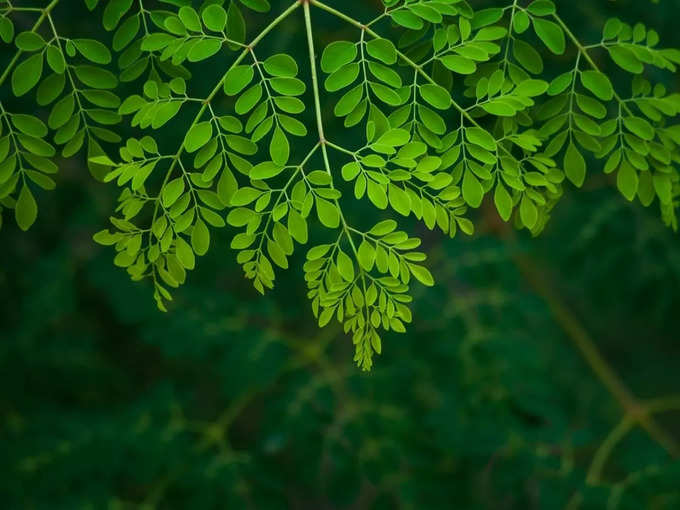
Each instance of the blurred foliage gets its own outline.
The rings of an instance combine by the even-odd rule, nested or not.
[[[652,405],[654,423],[676,444],[680,439],[680,346],[676,332],[680,329],[680,246],[675,235],[662,226],[655,211],[628,204],[604,177],[589,179],[581,192],[566,194],[541,238],[511,237],[482,208],[475,237],[449,240],[421,228],[439,286],[415,291],[414,324],[407,335],[385,337],[386,352],[370,374],[361,373],[352,364],[352,347],[337,326],[319,332],[312,320],[297,268],[280,276],[278,290],[262,298],[244,279],[227,248],[232,232],[221,232],[193,275],[191,283],[178,291],[170,314],[158,313],[147,289],[123,279],[106,252],[90,243],[115,201],[113,190],[91,181],[85,165],[71,162],[61,166],[60,192],[43,197],[43,216],[29,235],[5,224],[0,253],[0,453],[2,457],[0,487],[3,508],[70,509],[257,508],[448,509],[675,509],[680,507],[680,462],[662,436],[644,426],[621,429],[636,408],[624,408],[579,349],[578,338],[596,345],[607,365],[635,395],[633,404]],[[676,47],[680,39],[668,21],[677,13],[678,2],[665,0],[656,5],[632,1],[576,3],[564,13],[586,36],[610,16],[644,20]],[[617,431],[626,431],[608,452]],[[97,19],[83,21],[95,32]],[[301,255],[290,266],[301,268]]]

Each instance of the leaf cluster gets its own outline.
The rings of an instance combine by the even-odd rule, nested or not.
[[[101,16],[112,43],[61,36],[53,15],[61,0],[42,8],[0,7],[0,36],[15,54],[1,78],[18,98],[31,94],[46,116],[9,111],[9,104],[0,104],[0,209],[13,210],[19,228],[28,229],[39,215],[34,189],[54,189],[55,157],[84,153],[94,177],[121,189],[110,227],[95,234],[95,242],[115,247],[114,263],[136,280],[150,279],[158,307],[164,311],[173,294],[212,246],[215,228],[235,228],[231,244],[246,277],[261,294],[274,287],[278,269],[287,269],[298,246],[309,245],[303,269],[313,312],[322,327],[335,318],[352,334],[358,365],[370,369],[373,354],[382,352],[382,331],[402,332],[411,320],[411,282],[434,285],[420,242],[394,221],[410,219],[450,236],[474,233],[474,213],[488,201],[503,221],[537,235],[545,228],[553,209],[570,186],[581,188],[596,171],[608,175],[625,199],[659,207],[663,222],[675,229],[680,183],[680,124],[672,124],[680,109],[680,95],[653,81],[659,72],[676,72],[680,50],[660,47],[659,34],[640,23],[630,25],[614,17],[603,25],[600,41],[585,45],[574,35],[550,0],[520,1],[478,10],[464,0],[389,0],[373,20],[363,21],[318,0],[296,2],[273,16],[266,0],[188,2],[168,0],[153,8],[131,0],[85,1],[87,8]],[[266,53],[260,43],[296,16],[302,21],[310,61],[301,63],[285,47]],[[324,12],[352,28],[355,38],[330,41],[317,51],[317,34],[312,16]],[[375,218],[354,217],[352,201],[365,201],[375,207]],[[35,15],[33,28],[15,34],[15,15]],[[220,78],[206,89],[200,74],[207,66],[218,67]],[[331,130],[332,116],[353,134],[353,146]],[[168,143],[163,134],[182,123],[180,143]],[[139,132],[123,141],[123,125]],[[255,18],[256,30],[246,23]]]

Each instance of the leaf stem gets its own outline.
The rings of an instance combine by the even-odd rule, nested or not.
[[[326,172],[332,177],[328,155],[327,147],[328,143],[325,138],[323,124],[323,118],[321,108],[320,96],[313,38],[313,31],[309,6],[310,0],[303,0],[303,7],[310,62],[310,69],[312,77],[312,85],[318,134],[322,152]],[[337,209],[347,238],[356,256],[358,257],[358,253],[353,240],[351,236],[350,231],[343,213],[337,200],[334,200]],[[331,188],[335,189],[331,179]]]
[[[680,447],[675,439],[662,428],[650,414],[647,408],[630,390],[602,356],[592,338],[572,312],[561,300],[551,288],[545,277],[537,271],[535,262],[517,255],[515,262],[530,285],[546,302],[558,324],[562,327],[568,337],[576,347],[598,378],[624,410],[627,418],[638,424],[648,433],[650,437],[660,445],[673,457],[680,457]]]
[[[607,460],[616,446],[634,427],[637,423],[636,418],[627,413],[621,421],[610,433],[596,451],[588,471],[586,479],[587,483],[594,485],[600,483],[602,471]],[[642,404],[642,413],[647,414],[652,414],[659,413],[671,410],[680,409],[680,396],[667,396],[648,400]]]
[[[310,69],[312,80],[312,87],[314,98],[315,113],[319,142],[322,146],[322,150],[327,172],[330,174],[330,167],[327,154],[326,143],[324,132],[319,90],[318,77],[316,66],[316,59],[314,47],[312,26],[309,5],[309,1],[303,2],[303,8],[305,19],[305,26],[307,38],[310,64]]]

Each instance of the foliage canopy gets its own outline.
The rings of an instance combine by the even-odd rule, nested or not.
[[[112,42],[62,36],[52,14],[61,0],[53,0],[45,8],[17,7],[6,1],[0,13],[0,38],[17,49],[0,82],[18,97],[26,96],[48,110],[47,124],[27,107],[0,106],[4,135],[0,140],[0,204],[13,211],[18,226],[26,231],[39,215],[34,190],[55,188],[56,157],[85,153],[93,177],[122,188],[110,229],[96,233],[95,242],[115,247],[115,262],[135,280],[150,279],[161,311],[211,245],[212,229],[230,226],[240,230],[231,241],[238,262],[259,293],[273,288],[277,269],[287,269],[296,245],[309,245],[303,271],[313,311],[321,327],[337,319],[352,336],[357,364],[367,371],[382,348],[381,331],[403,332],[412,319],[410,287],[415,281],[429,287],[435,284],[419,239],[400,228],[396,219],[411,217],[450,236],[474,233],[469,213],[491,200],[502,220],[540,234],[565,189],[583,186],[589,166],[615,176],[616,187],[627,200],[658,206],[664,222],[676,230],[679,184],[680,125],[671,122],[680,109],[680,96],[651,81],[653,69],[676,72],[680,50],[663,48],[654,29],[612,18],[603,25],[600,41],[585,45],[569,29],[550,0],[537,0],[475,10],[464,0],[386,0],[383,12],[367,23],[318,0],[297,0],[280,13],[270,16],[268,0],[208,1],[196,8],[187,0],[163,0],[156,9],[128,0],[85,0],[89,10],[101,9],[104,29],[112,34]],[[309,61],[303,64],[287,53],[262,54],[258,44],[294,16],[303,16]],[[327,13],[356,28],[356,39],[317,44],[312,16]],[[329,114],[341,118],[345,128],[356,131],[356,145],[346,147],[324,128]],[[630,73],[629,90],[617,90],[595,59],[602,55],[612,61],[606,71]],[[200,66],[223,66],[224,72],[205,94],[201,94]],[[179,121],[186,127],[180,143],[165,143],[162,129]],[[374,218],[352,218],[354,200],[368,200],[376,209]],[[246,28],[244,8],[261,14],[259,31]],[[14,16],[35,15],[31,30],[15,30]],[[140,134],[123,141],[119,127],[126,122]]]
[[[422,0],[380,4],[348,1],[271,2],[253,0],[207,1],[102,0],[85,2],[0,1],[1,74],[0,205],[5,221],[39,233],[23,237],[11,226],[1,233],[0,284],[6,297],[0,310],[0,438],[3,457],[0,491],[8,508],[431,508],[465,508],[674,509],[680,506],[677,352],[680,251],[674,234],[677,199],[677,95],[663,88],[673,80],[679,54],[643,25],[605,19],[604,9],[630,22],[645,17],[645,6],[558,5],[546,1],[476,2]],[[130,285],[109,262],[107,250],[91,251],[79,238],[112,211],[111,227],[94,236],[134,279],[149,285]],[[344,364],[355,345],[336,341],[345,327],[356,341],[356,362],[369,369],[376,351],[386,357],[369,376]],[[174,295],[183,312],[159,315],[146,294],[150,285],[163,309],[193,268],[192,283]],[[248,280],[236,276],[223,243],[231,243]],[[103,184],[84,182],[74,156]],[[472,233],[473,222],[479,233],[442,243],[440,234]],[[279,269],[304,270],[306,287]],[[322,328],[307,320],[306,292]],[[560,271],[545,279],[541,258]],[[409,329],[406,342],[382,333]],[[544,235],[532,240],[510,227]],[[273,285],[276,275],[279,292],[256,296]]]

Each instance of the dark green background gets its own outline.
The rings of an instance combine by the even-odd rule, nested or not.
[[[478,231],[472,238],[447,239],[416,224],[403,224],[424,239],[437,285],[433,290],[415,286],[414,322],[406,335],[387,334],[372,372],[362,373],[352,363],[353,346],[337,325],[318,330],[306,299],[299,252],[272,292],[261,298],[244,279],[228,243],[233,232],[221,231],[165,315],[155,309],[149,285],[133,283],[111,263],[112,250],[94,245],[90,236],[105,226],[115,203],[116,187],[93,182],[81,160],[63,161],[56,192],[39,195],[40,218],[29,234],[20,233],[6,214],[0,242],[0,508],[75,509],[232,508],[359,509],[559,509],[568,508],[680,509],[680,464],[638,427],[622,441],[606,464],[601,485],[586,485],[585,476],[594,452],[624,413],[583,359],[561,324],[555,320],[544,294],[519,271],[515,259],[522,257],[590,335],[609,364],[641,399],[680,393],[680,246],[677,235],[663,227],[657,209],[627,203],[593,164],[583,191],[568,190],[542,237],[533,240],[521,233],[511,242],[498,238],[494,215],[483,209],[472,216]],[[611,14],[658,29],[664,46],[680,46],[678,1],[559,2],[562,14],[581,39],[596,42],[603,22]],[[265,53],[288,47],[306,69],[301,11],[263,43]],[[75,33],[99,30],[97,17],[80,18],[81,5],[75,1],[59,8],[55,16]],[[326,15],[313,11],[319,44],[355,34]],[[338,9],[351,3],[353,16],[368,20],[378,12],[377,1],[329,0]],[[680,441],[680,410],[654,417]],[[215,69],[215,78],[201,73],[193,86],[209,89],[222,71]],[[266,16],[248,16],[251,35],[266,22]],[[677,88],[677,77],[654,76]],[[373,214],[370,205],[352,214]],[[342,130],[331,122],[329,133]],[[627,81],[616,85],[627,93]]]

